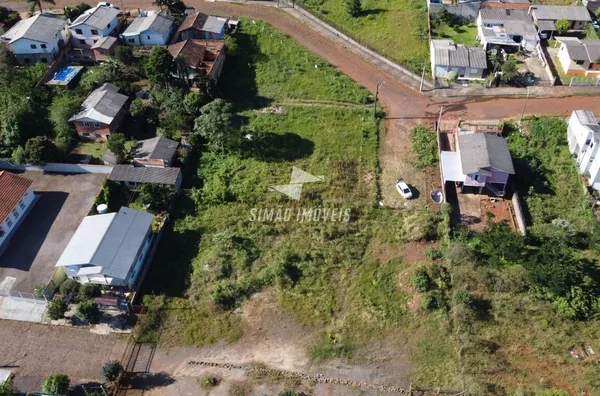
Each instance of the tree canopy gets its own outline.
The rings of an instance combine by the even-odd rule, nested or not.
[[[558,34],[565,34],[570,28],[570,22],[566,19],[560,19],[555,22],[555,26]]]
[[[201,115],[196,119],[194,130],[197,134],[207,139],[209,147],[220,150],[230,149],[236,147],[240,141],[239,131],[233,127],[233,118],[234,120],[233,108],[231,104],[221,99],[217,99],[212,102],[202,107],[200,111]]]
[[[146,61],[145,70],[148,77],[154,84],[162,84],[166,82],[173,66],[173,57],[165,47],[155,46],[150,53],[149,57]]]
[[[68,391],[70,384],[70,380],[68,376],[64,374],[60,373],[56,373],[47,377],[42,384],[42,392],[57,396],[62,395],[66,395]]]

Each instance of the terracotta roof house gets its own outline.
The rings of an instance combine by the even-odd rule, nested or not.
[[[172,43],[176,43],[180,41],[194,39],[221,40],[226,32],[228,20],[227,18],[203,14],[204,13],[195,13],[186,17],[177,30],[173,38]]]
[[[33,181],[21,176],[5,171],[0,171],[0,256],[7,247],[10,239],[14,234],[23,220],[29,212],[35,201],[35,196],[31,188]]]
[[[555,37],[556,41],[561,44],[558,54],[558,58],[565,74],[570,75],[581,75],[591,77],[600,77],[600,40],[582,40],[575,37]]]
[[[177,141],[172,140],[161,137],[154,137],[156,138],[147,139],[138,141],[136,146],[133,151],[133,164],[140,166],[153,167],[167,167],[171,166],[179,144]]]
[[[82,139],[102,141],[106,141],[110,135],[116,131],[122,121],[125,114],[125,105],[128,99],[126,95],[118,94],[119,88],[109,83],[105,83],[90,94],[83,103],[81,109],[69,121],[74,122],[78,134]]]
[[[180,59],[182,61],[177,68],[177,72],[173,74],[176,77],[186,79],[190,82],[196,78],[208,75],[213,79],[215,83],[217,82],[223,67],[225,56],[224,45],[223,41],[193,40],[186,40],[169,46],[168,49],[170,53],[176,60]]]

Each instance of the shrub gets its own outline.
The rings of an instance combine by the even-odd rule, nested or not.
[[[427,292],[431,287],[432,283],[431,279],[424,268],[420,268],[416,270],[411,279],[412,284],[415,289],[419,292]]]
[[[215,387],[220,383],[220,378],[219,378],[215,376],[207,376],[202,379],[201,384],[202,388],[207,389]]]
[[[0,396],[16,396],[20,394],[19,390],[14,386],[12,378],[9,378],[0,384]]]
[[[114,382],[118,377],[123,370],[121,363],[117,360],[112,360],[105,363],[102,368],[101,377],[105,382]]]
[[[79,290],[78,299],[80,301],[92,300],[93,298],[100,297],[101,293],[101,289],[100,285],[92,283],[87,283],[83,285],[82,285]]]
[[[410,133],[410,137],[413,151],[417,154],[417,159],[414,164],[415,168],[422,169],[431,166],[437,165],[438,161],[437,140],[435,131],[420,125],[412,128]]]
[[[89,322],[90,323],[94,323],[98,320],[100,312],[97,304],[89,300],[87,300],[80,303],[77,309],[76,315],[81,319]]]
[[[59,289],[61,294],[65,296],[67,295],[71,295],[76,297],[79,291],[81,286],[79,282],[76,281],[71,279],[67,279],[61,284]]]
[[[57,320],[63,318],[65,314],[68,309],[68,306],[65,300],[61,298],[55,299],[50,302],[47,307],[46,313],[48,317],[52,320]]]
[[[346,11],[350,16],[355,18],[359,16],[362,10],[362,7],[361,0],[344,0],[345,8],[346,6]]]
[[[437,260],[442,258],[443,257],[443,253],[440,249],[434,248],[427,248],[425,253],[428,258],[432,260]]]
[[[41,388],[43,393],[47,393],[53,395],[65,395],[68,391],[70,383],[70,379],[67,375],[59,373],[55,373],[47,377],[44,381]]]
[[[432,311],[438,308],[439,308],[439,302],[435,294],[431,293],[428,293],[422,296],[421,302],[422,308],[428,310],[428,311]]]
[[[459,290],[454,291],[454,303],[458,305],[462,305],[466,307],[470,307],[473,301],[468,291],[463,289]]]
[[[35,288],[33,293],[35,297],[40,298],[41,298],[44,296],[45,292],[45,285],[43,284],[38,284]]]

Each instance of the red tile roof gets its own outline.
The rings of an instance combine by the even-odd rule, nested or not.
[[[173,57],[174,58],[180,57],[184,59],[185,63],[192,68],[201,68],[206,69],[207,72],[210,72],[215,60],[223,49],[223,41],[215,40],[186,40],[175,44],[169,45],[168,50]]]
[[[4,223],[4,222],[31,186],[33,181],[6,171],[0,171],[0,224]]]

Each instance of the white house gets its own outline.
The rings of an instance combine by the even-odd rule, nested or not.
[[[60,51],[68,39],[69,33],[66,27],[68,21],[53,14],[40,13],[30,18],[18,22],[4,34],[0,38],[2,42],[6,43],[14,54],[19,64],[24,65],[40,62],[47,63],[51,63],[58,55]]]
[[[174,17],[153,11],[141,13],[121,35],[122,41],[128,45],[140,45],[144,46],[161,45],[167,45],[172,33],[174,29]]]
[[[569,149],[576,159],[576,164],[580,174],[585,175],[588,180],[588,184],[596,190],[600,190],[600,158],[598,155],[598,149],[600,145],[600,125],[592,112],[587,110],[575,110],[572,114],[569,120],[567,132]]]
[[[10,239],[14,234],[23,220],[29,212],[35,200],[35,196],[31,188],[33,182],[28,179],[6,171],[0,171],[0,256],[7,247]]]
[[[477,19],[478,36],[482,44],[484,49],[495,46],[504,46],[516,48],[524,48],[530,50],[535,50],[540,40],[537,30],[532,17],[527,11],[513,9],[491,8],[482,8]]]
[[[471,80],[482,79],[487,67],[487,59],[485,50],[481,48],[470,48],[463,45],[457,45],[451,40],[445,39],[439,40],[431,40],[430,45],[430,53],[431,67],[433,78],[448,78],[448,73],[455,72],[458,80]]]
[[[69,27],[71,35],[71,43],[73,47],[89,49],[99,40],[104,37],[111,35],[119,25],[118,17],[120,10],[107,6],[99,5],[86,11],[75,20]]]
[[[63,267],[68,277],[82,283],[92,283],[130,288],[134,288],[146,260],[154,235],[151,228],[153,218],[151,214],[123,207],[116,213],[102,214],[85,217],[78,228],[55,266]]]

